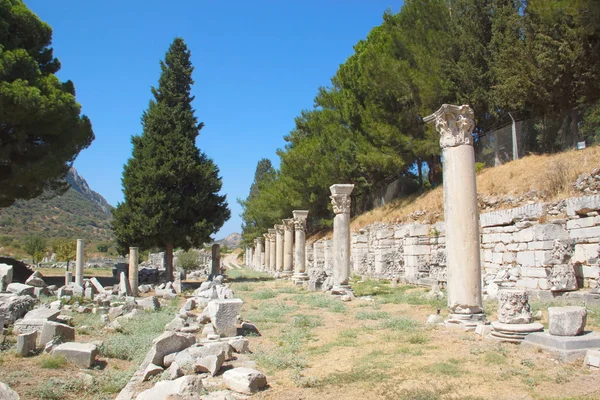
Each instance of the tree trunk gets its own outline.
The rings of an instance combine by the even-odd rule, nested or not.
[[[166,277],[167,281],[173,281],[173,245],[174,244],[170,243],[166,245],[165,249],[164,258],[164,262],[166,273]]]
[[[572,144],[573,148],[577,149],[577,145],[580,140],[579,130],[578,128],[579,118],[579,114],[577,110],[572,110],[571,113],[571,126]]]

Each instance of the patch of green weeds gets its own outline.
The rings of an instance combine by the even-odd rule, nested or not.
[[[377,296],[391,293],[390,283],[386,281],[374,280],[369,279],[364,281],[358,281],[352,284],[352,289],[356,297],[367,296]]]
[[[244,268],[236,269],[228,270],[227,273],[228,280],[234,282],[262,281],[266,281],[275,280],[272,276],[267,273],[262,272]]]
[[[445,299],[433,298],[427,297],[425,292],[423,292],[422,288],[414,288],[416,287],[405,285],[407,286],[402,286],[392,289],[390,293],[381,295],[377,297],[378,301],[383,304],[389,303],[394,304],[424,305],[428,305],[434,308],[438,308],[442,309],[446,307],[447,300]]]
[[[158,311],[154,312],[150,315],[146,315],[123,322],[121,331],[108,336],[99,348],[99,354],[105,357],[116,358],[126,360],[132,360],[138,363],[141,362],[150,348],[153,339],[162,333],[166,324],[172,320],[174,309],[167,307],[163,307]]]
[[[65,391],[63,387],[63,382],[55,378],[51,378],[47,380],[40,382],[35,388],[31,389],[27,392],[27,395],[42,400],[62,400],[65,395]]]
[[[484,362],[489,365],[507,364],[507,357],[504,355],[500,353],[493,351],[491,352],[486,352],[484,356]]]
[[[266,290],[261,290],[257,292],[250,294],[250,297],[255,300],[266,300],[271,299],[277,297],[277,293],[274,291],[270,289],[264,289]]]
[[[357,337],[357,330],[355,329],[347,329],[339,332],[338,336],[341,338],[345,338],[356,339]]]
[[[442,375],[456,377],[461,376],[464,372],[461,366],[454,359],[450,359],[449,361],[443,362],[433,364],[426,367],[425,368],[426,371],[432,374],[438,375]]]
[[[248,320],[254,323],[281,323],[285,322],[285,316],[290,313],[296,310],[297,307],[287,305],[283,303],[267,303],[260,306],[257,310],[248,314]]]
[[[340,300],[325,294],[300,294],[292,297],[292,300],[296,301],[299,304],[304,304],[312,307],[323,308],[327,309],[329,311],[337,313],[342,313],[346,311],[346,307],[342,304]]]
[[[275,289],[277,290],[277,292],[284,294],[297,294],[299,291],[296,287],[292,286],[286,286],[284,287]]]
[[[524,359],[519,363],[524,366],[529,368],[533,368],[535,365],[533,361],[528,359]]]
[[[408,338],[408,342],[411,344],[425,344],[429,342],[430,340],[429,336],[424,333],[420,332],[412,335]]]
[[[67,364],[67,359],[62,355],[44,355],[39,358],[39,364],[41,368],[52,369],[57,369],[61,368]]]
[[[380,329],[391,329],[397,331],[406,331],[414,329],[417,325],[417,322],[409,318],[401,317],[394,317],[381,322],[379,326]]]
[[[419,388],[403,389],[399,388],[396,382],[383,385],[378,394],[382,394],[382,399],[387,400],[441,400],[447,398],[446,396],[452,392],[451,386],[439,388]]]
[[[398,354],[402,354],[416,356],[420,356],[424,354],[424,353],[421,349],[417,349],[409,347],[399,347],[394,351]]]
[[[241,283],[239,284],[235,284],[234,288],[233,286],[234,291],[248,292],[253,291],[254,291],[254,288],[248,284],[246,283]]]
[[[381,311],[359,311],[355,316],[357,320],[371,320],[386,319],[390,317],[389,313]]]
[[[319,316],[299,314],[292,316],[292,326],[296,327],[305,328],[311,328],[323,325]]]
[[[122,389],[129,381],[131,377],[135,371],[135,367],[123,371],[119,370],[106,370],[96,378],[96,385],[99,391],[109,394],[115,394],[119,393]]]
[[[384,371],[372,370],[367,367],[353,367],[350,371],[342,372],[337,372],[331,373],[313,383],[313,387],[343,386],[358,382],[384,382],[390,378]]]

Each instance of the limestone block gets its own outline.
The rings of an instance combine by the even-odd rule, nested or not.
[[[583,332],[586,324],[587,312],[584,307],[576,306],[569,306],[565,307],[548,307],[549,321],[549,331],[550,335],[559,336],[576,336]]]
[[[147,381],[151,378],[157,375],[158,375],[164,371],[164,369],[160,366],[150,363],[145,369],[143,373],[143,377],[142,379],[143,381]]]
[[[13,277],[13,266],[7,264],[1,263],[0,264],[0,292],[6,291],[7,286],[12,283]]]
[[[96,345],[89,343],[82,343],[70,342],[58,345],[52,352],[53,355],[62,355],[70,362],[84,368],[89,368],[94,364],[97,353],[97,349]]]
[[[168,368],[167,371],[167,379],[170,380],[174,380],[184,375],[183,371],[179,365],[175,362],[172,362]]]
[[[194,364],[194,371],[197,373],[202,373],[207,372],[214,376],[216,375],[225,361],[226,355],[224,351],[222,351],[216,355],[209,355],[201,358],[197,358]]]
[[[568,230],[580,228],[585,228],[594,226],[596,223],[595,217],[589,217],[585,218],[578,218],[567,221],[566,226]]]
[[[529,242],[533,241],[533,227],[531,227],[518,231],[513,234],[513,240],[516,242]]]
[[[529,278],[527,279],[521,279],[517,280],[516,285],[516,287],[520,288],[524,288],[537,289],[538,287],[538,280]]]
[[[60,310],[52,309],[50,308],[40,307],[27,312],[22,320],[15,322],[14,328],[15,332],[20,333],[24,333],[34,331],[41,332],[45,321],[57,321],[57,317],[60,315]]]
[[[522,251],[518,253],[517,254],[516,259],[518,264],[519,264],[526,267],[533,267],[536,265],[535,256],[535,252],[533,251]]]
[[[564,226],[557,224],[539,224],[533,226],[534,240],[539,241],[553,240],[562,239],[568,239],[568,233]]]
[[[17,353],[24,357],[30,355],[32,351],[34,351],[36,347],[36,342],[38,333],[36,330],[31,332],[18,335],[17,340],[16,348]]]
[[[102,293],[104,292],[104,288],[101,284],[96,277],[92,277],[91,279],[90,277],[90,283],[92,284],[94,288],[97,293]]]
[[[595,244],[576,244],[575,246],[574,253],[571,260],[576,263],[580,263],[593,264],[598,262],[600,258],[600,244],[593,243]]]
[[[220,336],[225,337],[236,336],[237,332],[237,326],[238,318],[243,302],[241,299],[226,299],[224,300],[214,300],[208,303],[209,312],[212,324],[215,328],[216,331]]]
[[[546,251],[535,251],[535,265],[539,267],[540,266],[546,266],[550,264],[550,262],[553,258],[553,253],[554,252],[545,250]]]
[[[248,353],[249,353],[249,340],[246,338],[242,337],[238,337],[228,341],[228,343],[231,347],[235,353],[243,354]]]
[[[47,286],[43,279],[42,275],[39,271],[35,271],[25,282],[25,284],[36,287],[45,287]]]
[[[69,342],[75,340],[75,329],[68,325],[62,323],[51,321],[44,322],[40,337],[40,344],[43,345],[51,341],[55,338],[59,338],[63,342]]]
[[[513,222],[521,219],[536,218],[540,216],[543,212],[544,208],[542,204],[537,203],[507,210],[503,210],[486,213],[480,215],[480,219],[481,227],[499,226],[512,224]]]
[[[0,383],[0,399],[5,400],[19,400],[20,396],[6,384],[1,382]]]
[[[201,397],[201,400],[237,400],[237,397],[233,395],[231,391],[227,390],[221,390],[217,391],[211,392],[210,393]]]
[[[600,195],[594,195],[590,196],[587,196],[567,199],[566,202],[567,215],[569,216],[584,215],[592,211],[600,210]]]
[[[547,278],[550,276],[551,272],[551,268],[538,268],[524,267],[520,267],[520,272],[523,277],[545,278]]]
[[[572,265],[566,264],[559,264],[553,266],[550,281],[552,287],[551,288],[552,291],[566,291],[577,290],[578,286],[576,276]]]
[[[157,365],[163,365],[164,357],[169,354],[179,352],[193,345],[196,341],[195,336],[181,333],[177,333],[168,331],[170,332],[165,332],[153,341],[151,350],[149,354],[150,362]]]
[[[149,296],[137,301],[137,304],[143,308],[144,310],[151,311],[156,311],[160,309],[160,302],[156,296]]]
[[[551,288],[551,284],[549,279],[538,279],[538,285],[539,289],[544,290],[550,290]]]
[[[596,369],[600,369],[600,350],[587,350],[583,365],[584,367],[588,367]]]
[[[596,265],[592,266],[582,266],[581,268],[584,279],[585,278],[599,279],[600,277],[600,266]]]
[[[163,400],[171,398],[184,399],[195,399],[200,397],[203,388],[201,376],[193,375],[189,375],[173,380],[157,382],[153,387],[138,394],[135,400]]]
[[[257,392],[266,386],[267,382],[265,375],[254,369],[241,367],[239,368],[234,368],[227,371],[223,374],[223,381],[228,388],[237,392],[248,394],[252,394]]]
[[[527,249],[530,250],[552,250],[553,248],[553,241],[551,240],[547,240],[545,241],[536,241],[527,243]]]
[[[600,226],[595,226],[593,227],[585,228],[573,229],[569,231],[569,237],[573,239],[598,239],[600,236]]]
[[[511,252],[504,252],[502,256],[502,263],[505,264],[511,264],[516,262],[517,253]]]
[[[20,283],[15,282],[13,283],[8,284],[7,288],[6,288],[8,292],[11,292],[17,295],[28,295],[33,296],[34,292],[34,286],[27,285]]]
[[[177,354],[173,362],[177,362],[183,368],[186,366],[193,365],[196,359],[206,357],[210,355],[217,355],[221,353],[225,353],[225,361],[228,361],[232,359],[232,347],[226,342],[214,341],[216,342],[209,342],[201,344],[197,344],[189,347],[177,353]]]
[[[483,256],[482,259],[486,262],[493,262],[493,251],[488,249],[483,252]]]
[[[409,225],[409,236],[428,236],[430,231],[431,226],[428,224],[418,224],[414,223]]]

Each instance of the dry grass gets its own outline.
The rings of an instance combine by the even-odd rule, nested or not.
[[[533,155],[493,168],[487,168],[477,175],[477,185],[479,197],[497,196],[501,197],[511,195],[517,197],[522,196],[533,190],[542,201],[554,201],[577,195],[571,186],[580,174],[591,172],[595,168],[600,167],[600,146],[593,146],[580,151],[573,150],[551,155]],[[393,202],[363,214],[354,218],[351,224],[352,230],[356,231],[365,226],[376,222],[399,223],[405,222],[416,212],[422,212],[421,221],[435,222],[443,219],[443,190],[441,186],[422,194],[410,196]],[[330,232],[326,231],[313,239],[328,236]]]

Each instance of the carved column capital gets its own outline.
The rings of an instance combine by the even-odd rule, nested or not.
[[[290,218],[291,219],[284,219],[282,220],[285,232],[286,231],[293,231],[294,227],[294,219]]]
[[[262,246],[263,242],[263,238],[261,237],[257,237],[256,239],[256,243],[259,244],[261,244]]]
[[[276,232],[274,233],[282,235],[284,234],[284,225],[275,225],[274,227]]]
[[[469,105],[458,106],[454,105],[444,104],[438,111],[424,118],[424,123],[434,123],[437,131],[441,135],[440,144],[441,148],[454,147],[462,145],[473,145],[473,138],[472,133],[475,125],[474,120],[474,113]]]
[[[351,199],[350,195],[354,187],[354,184],[337,184],[330,187],[331,194],[330,198],[333,206],[333,210],[335,214],[350,213],[351,209]]]
[[[306,226],[306,219],[294,218],[293,221],[295,231],[304,231]]]

